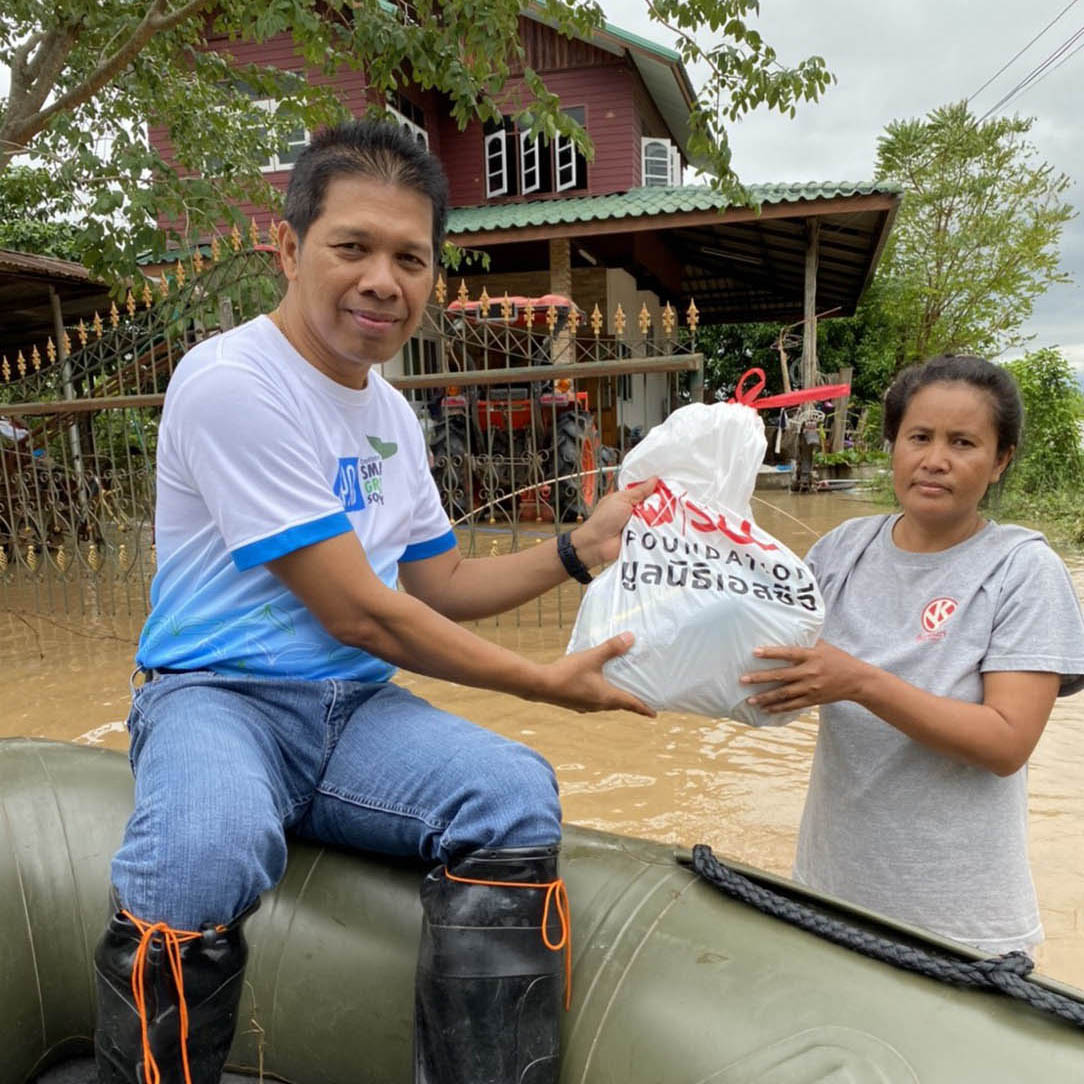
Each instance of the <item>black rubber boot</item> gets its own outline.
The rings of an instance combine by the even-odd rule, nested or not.
[[[558,846],[474,851],[447,866],[450,875],[487,884],[462,883],[447,876],[444,866],[430,872],[421,889],[424,916],[416,983],[414,1057],[416,1084],[554,1084],[558,1077],[559,1019],[564,979],[563,951],[548,947],[542,933],[543,914],[550,899],[546,931],[550,945],[560,945],[564,930],[559,911],[565,904],[563,888],[504,887],[491,882],[546,886],[556,883]]]
[[[94,955],[98,1003],[95,1052],[99,1084],[144,1084],[151,1077],[145,1061],[140,1011],[133,990],[132,978],[141,941],[148,940],[142,972],[148,1045],[159,1070],[161,1084],[186,1084],[180,1029],[180,1000],[164,932],[155,930],[145,938],[139,927],[119,911],[112,917]],[[190,1084],[218,1084],[235,1032],[247,950],[241,927],[251,908],[226,927],[202,927],[198,937],[187,939],[180,933],[176,950],[179,956],[188,1018],[187,1058]]]

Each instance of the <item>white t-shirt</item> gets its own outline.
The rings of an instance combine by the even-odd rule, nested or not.
[[[450,550],[456,542],[429,471],[424,436],[409,404],[373,369],[363,390],[353,390],[331,381],[298,354],[269,318],[264,316],[201,343],[184,356],[170,382],[158,437],[155,536],[159,565],[151,590],[152,608],[140,640],[136,661],[146,668],[198,669],[313,679],[387,680],[395,669],[386,662],[332,638],[293,594],[263,564],[312,543],[354,530],[376,575],[389,587],[395,587],[399,562],[422,559]]]
[[[809,791],[800,829],[795,875],[801,883],[995,953],[1030,948],[1043,936],[1027,859],[1027,767],[1005,778],[920,745],[855,703],[823,704]],[[990,671],[1041,671],[1062,674],[1062,696],[1084,687],[1084,619],[1065,565],[1036,531],[991,523],[966,541],[939,553],[912,553],[897,548],[890,534],[897,516],[876,516],[847,522],[817,542],[806,558],[820,585],[826,608],[824,640],[933,694],[979,704],[983,697],[983,673]]]

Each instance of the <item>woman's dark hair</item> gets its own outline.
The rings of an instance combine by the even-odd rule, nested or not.
[[[961,355],[941,355],[903,370],[885,394],[883,431],[885,439],[891,443],[895,442],[906,409],[916,392],[933,383],[965,383],[987,393],[990,398],[997,437],[997,454],[1019,447],[1023,420],[1023,405],[1017,386],[1007,370],[980,357]]]
[[[360,176],[412,189],[429,199],[433,212],[432,235],[434,263],[438,262],[447,226],[449,196],[447,181],[439,160],[395,124],[370,120],[359,120],[332,127],[318,134],[300,154],[293,169],[285,200],[285,218],[302,242],[311,224],[322,214],[328,185],[338,176]]]

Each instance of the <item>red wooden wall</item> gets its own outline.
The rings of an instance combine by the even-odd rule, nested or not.
[[[565,39],[543,24],[521,16],[520,25],[527,63],[542,74],[550,90],[557,94],[565,107],[581,106],[585,112],[585,126],[595,146],[595,158],[588,166],[588,188],[559,194],[507,197],[488,202],[511,202],[623,191],[641,184],[641,135],[666,133],[664,122],[633,65],[624,57],[609,53],[585,42]],[[441,158],[449,178],[453,207],[486,204],[482,125],[473,121],[461,132],[438,95],[403,87],[403,93],[425,111],[431,150]],[[239,64],[257,63],[305,73],[312,83],[334,86],[344,104],[357,116],[363,112],[367,103],[364,73],[345,70],[330,76],[307,66],[295,50],[290,36],[281,35],[262,43],[211,38],[209,46],[231,55]],[[149,139],[168,161],[173,155],[167,127],[159,125],[149,127]],[[264,208],[243,203],[238,210],[265,228],[272,215]],[[514,74],[504,92],[510,111],[524,91],[522,79]],[[291,173],[286,170],[266,175],[274,186],[285,189]]]

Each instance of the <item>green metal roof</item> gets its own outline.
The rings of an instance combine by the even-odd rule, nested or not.
[[[623,41],[636,47],[656,54],[668,61],[681,64],[681,55],[674,50],[658,44],[633,33],[622,29],[609,22],[603,22],[603,28],[606,32]]]
[[[456,234],[657,215],[728,208],[732,202],[726,195],[707,185],[671,187],[641,187],[614,194],[476,206],[452,209],[449,218],[449,234]],[[747,186],[754,199],[761,204],[775,204],[878,194],[897,195],[902,193],[902,187],[888,182],[852,182],[845,181],[780,184],[757,184]]]

